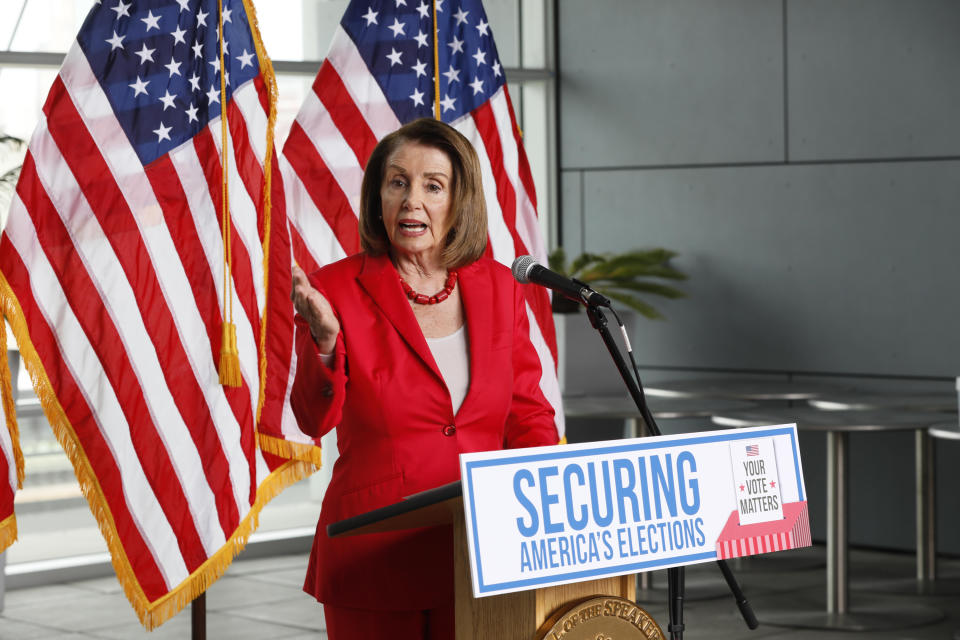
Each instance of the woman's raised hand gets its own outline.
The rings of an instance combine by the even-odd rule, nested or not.
[[[340,331],[340,325],[332,307],[323,295],[311,285],[305,272],[295,264],[292,269],[293,283],[291,297],[296,311],[307,321],[314,339],[321,353],[328,354],[333,352],[336,342],[336,338]]]

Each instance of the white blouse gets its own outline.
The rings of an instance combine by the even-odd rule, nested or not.
[[[438,338],[426,338],[427,343],[448,389],[451,399],[454,414],[458,411],[468,392],[470,379],[469,372],[469,361],[468,336],[463,324],[459,329],[450,335]],[[321,362],[328,367],[333,366],[334,354],[320,354]]]
[[[469,356],[467,332],[463,324],[459,329],[450,335],[439,338],[427,338],[426,341],[448,389],[450,395],[454,414],[458,411],[468,391],[470,379],[469,370]]]

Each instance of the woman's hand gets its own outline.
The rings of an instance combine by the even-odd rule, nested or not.
[[[293,286],[291,296],[296,311],[307,321],[314,339],[321,353],[328,354],[334,351],[337,336],[340,331],[340,324],[331,306],[324,296],[311,285],[305,272],[295,264],[292,269]]]

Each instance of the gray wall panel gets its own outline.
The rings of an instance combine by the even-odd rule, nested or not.
[[[681,252],[676,264],[691,275],[688,300],[656,302],[670,318],[665,322],[645,322],[637,335],[638,360],[648,365],[948,376],[960,373],[960,298],[954,294],[960,266],[960,216],[956,215],[960,194],[960,162],[756,167],[683,170],[587,172],[585,182],[586,250],[619,251],[639,246],[665,246]]]
[[[789,139],[790,159],[862,158],[960,155],[960,76],[957,65],[960,54],[960,4],[954,0],[849,0],[807,0],[787,3]]]
[[[583,171],[563,171],[560,175],[560,183],[563,212],[561,232],[562,238],[562,244],[565,248],[570,259],[584,250],[583,239],[582,190]]]
[[[702,163],[722,161],[757,162],[783,159],[782,3],[759,0],[659,2],[650,0],[599,0],[590,2],[560,1],[561,99],[565,127],[562,139],[562,168]]]

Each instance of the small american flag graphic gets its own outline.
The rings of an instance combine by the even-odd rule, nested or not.
[[[759,444],[750,444],[746,446],[746,454],[748,457],[759,456]]]

